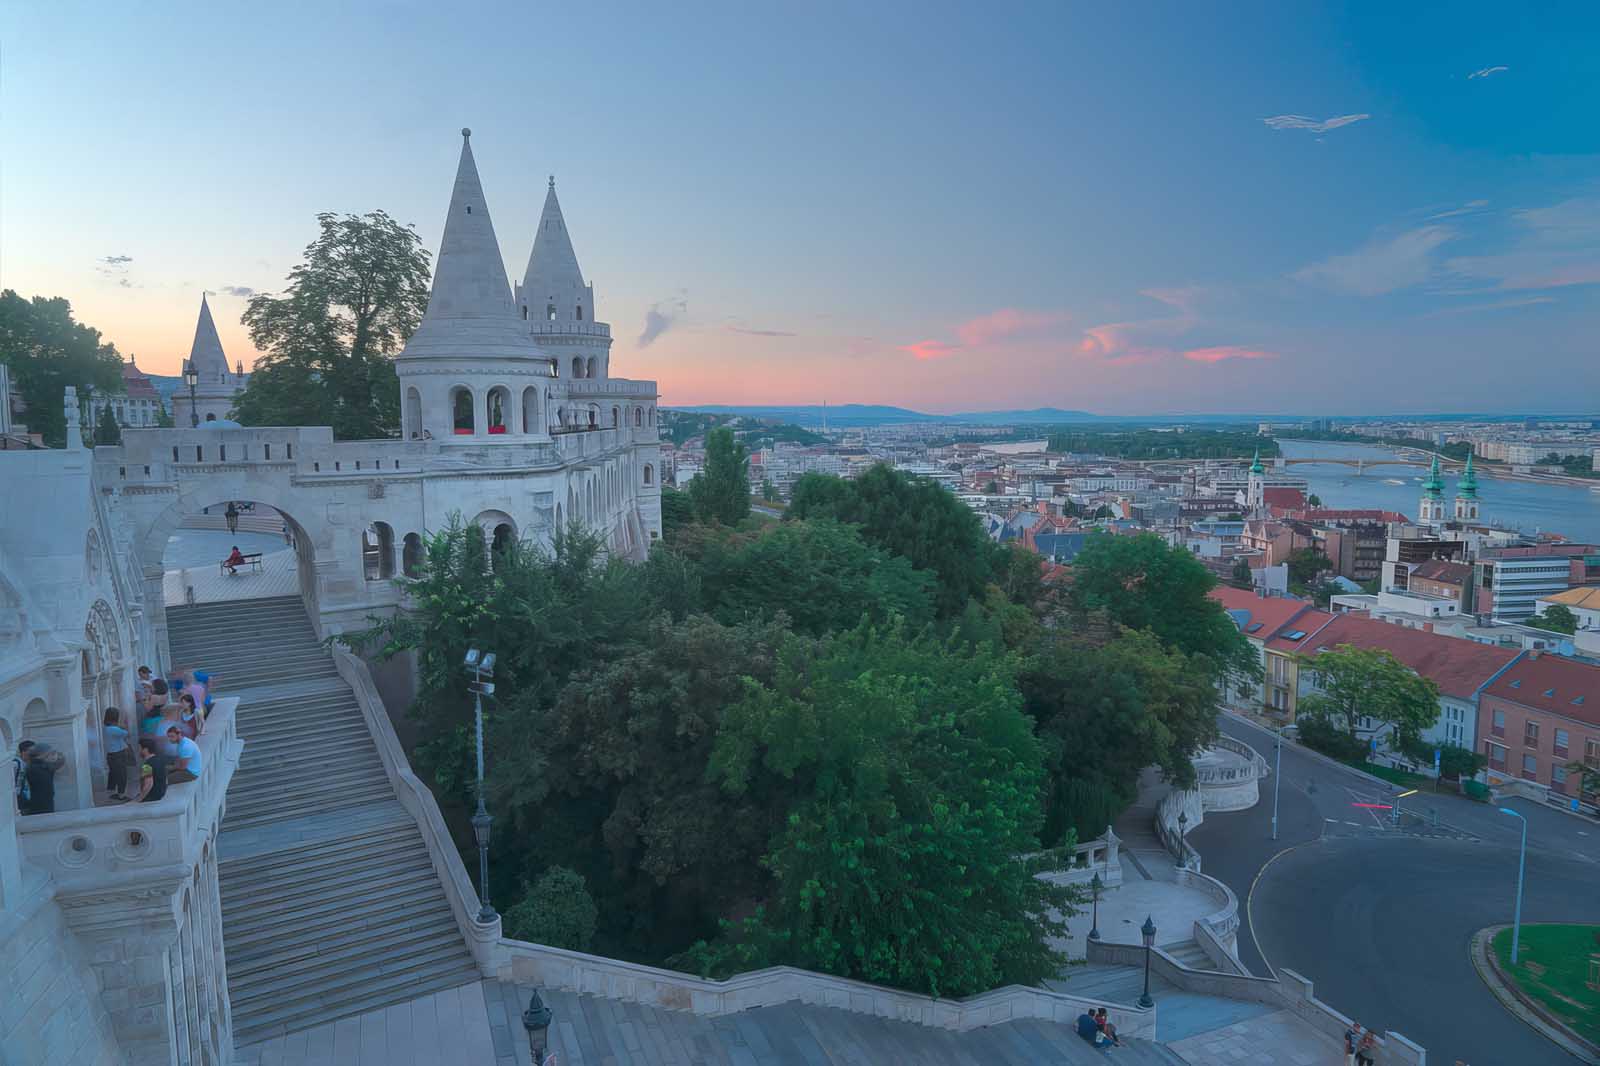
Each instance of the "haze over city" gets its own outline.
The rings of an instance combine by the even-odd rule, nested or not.
[[[1525,13],[1497,7],[1391,10],[1258,4],[1217,11],[1194,6],[1038,5],[995,10],[903,4],[818,9],[627,6],[542,13],[512,4],[128,8],[63,4],[0,15],[4,40],[0,284],[26,294],[58,295],[149,373],[174,374],[189,350],[200,293],[208,290],[229,359],[254,356],[239,316],[250,293],[279,291],[323,211],[388,211],[437,249],[459,128],[468,124],[509,274],[519,278],[551,173],[603,316],[614,324],[616,363],[660,383],[663,404],[890,403],[934,412],[1053,406],[1106,413],[1565,410],[1600,384],[1593,342],[1600,319],[1600,165],[1592,121],[1599,14],[1582,4]]]

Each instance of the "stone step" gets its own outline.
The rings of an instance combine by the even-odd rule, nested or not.
[[[353,992],[345,991],[335,998],[298,997],[286,1005],[273,1005],[250,1011],[234,1010],[236,1045],[243,1046],[371,1011],[481,980],[481,975],[470,961],[461,964],[387,973],[367,981]]]
[[[301,869],[323,863],[338,866],[349,857],[411,844],[418,838],[414,824],[408,820],[377,827],[357,835],[340,838],[322,837],[300,843],[287,845],[238,857],[221,857],[220,862],[232,876],[255,878],[270,876],[277,868]]]
[[[229,955],[230,1000],[236,993],[247,1001],[253,985],[260,983],[263,976],[268,984],[320,970],[325,971],[343,968],[353,961],[363,961],[377,945],[387,957],[431,950],[459,939],[459,932],[449,913],[435,913],[404,925],[370,929],[351,929],[316,938],[304,936],[298,926],[290,926],[274,946],[259,951],[245,951]]]
[[[292,928],[296,937],[326,937],[354,931],[403,929],[416,922],[431,921],[449,911],[441,888],[431,895],[418,891],[391,894],[375,901],[364,896],[358,909],[341,906],[328,906],[297,912]],[[239,953],[247,954],[283,941],[285,925],[277,922],[228,929],[230,971],[232,959]]]
[[[277,752],[286,747],[303,757],[315,752],[323,745],[373,746],[363,718],[357,715],[347,718],[313,718],[263,731],[252,725],[243,731],[249,732],[248,743],[243,757],[247,766],[254,755],[264,751]]]
[[[432,867],[426,855],[407,852],[357,863],[348,873],[330,875],[326,870],[313,871],[300,878],[287,878],[236,889],[222,896],[224,928],[253,929],[263,922],[271,922],[284,929],[290,928],[306,907],[317,903],[345,900],[382,889],[385,893],[404,885],[413,896],[421,889],[437,889]]]
[[[242,729],[250,729],[254,735],[267,735],[275,731],[297,727],[311,720],[347,720],[353,722],[364,722],[363,715],[353,699],[346,696],[341,698],[329,697],[303,701],[286,701],[283,705],[265,708],[248,705],[241,709],[240,723]]]
[[[437,964],[472,963],[459,934],[451,929],[453,935],[447,939],[439,936],[401,945],[398,950],[375,953],[371,943],[361,945],[365,950],[357,952],[341,952],[327,959],[324,967],[306,965],[288,973],[277,973],[270,969],[244,975],[238,985],[230,984],[230,1002],[235,1012],[248,1014],[252,1009],[287,1007],[310,1000],[312,1004],[337,1000],[343,995],[360,994],[363,984],[381,976],[401,974],[414,975]]]
[[[338,919],[358,919],[369,914],[378,914],[402,907],[419,914],[426,907],[447,908],[443,890],[435,885],[432,894],[423,886],[410,880],[376,886],[355,884],[312,894],[289,909],[290,916],[286,918],[281,909],[263,913],[247,901],[234,904],[231,919],[225,911],[224,920],[225,938],[237,934],[248,940],[259,935],[281,935],[287,921],[304,922],[307,927]],[[358,901],[360,906],[351,906],[352,899]]]
[[[298,789],[295,782],[315,783],[315,794],[322,795],[344,789],[352,789],[370,785],[388,786],[388,780],[374,751],[366,759],[354,759],[347,761],[317,761],[309,767],[289,764],[287,769],[270,765],[239,771],[235,778],[241,788],[253,792],[259,789],[265,791],[291,791],[297,802],[308,793]],[[303,777],[307,773],[314,773],[314,778]]]
[[[1216,968],[1210,957],[1196,941],[1191,939],[1180,943],[1164,946],[1162,950],[1189,969],[1201,971],[1212,971]]]
[[[391,798],[394,794],[387,781],[381,779],[368,786],[353,787],[340,791],[319,792],[301,797],[299,802],[284,804],[268,800],[252,804],[239,803],[229,808],[224,819],[224,830],[240,830],[258,827],[282,820],[320,811],[333,812],[347,808],[361,806]]]

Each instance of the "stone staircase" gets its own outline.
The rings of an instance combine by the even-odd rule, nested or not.
[[[480,976],[412,816],[396,800],[356,699],[316,637],[298,596],[168,608],[168,628],[174,664],[209,671],[214,692],[240,696],[237,726],[246,746],[231,784],[218,849],[225,952],[236,1043],[242,1046],[475,981]]]
[[[1217,971],[1217,966],[1193,938],[1177,943],[1162,945],[1163,950],[1186,968],[1197,971]]]

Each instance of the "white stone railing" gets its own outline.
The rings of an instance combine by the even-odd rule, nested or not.
[[[1037,988],[1009,986],[965,999],[943,999],[789,967],[774,967],[719,980],[513,940],[505,940],[509,961],[498,977],[518,983],[711,1016],[795,1002],[962,1032],[1015,1020],[1034,1019],[1070,1026],[1089,1007],[1105,1006],[1122,1036],[1153,1038],[1156,1031],[1156,1010],[1111,1006],[1103,1001]]]
[[[1180,886],[1195,889],[1209,896],[1217,906],[1217,910],[1194,921],[1193,926],[1194,937],[1213,964],[1226,972],[1245,973],[1244,969],[1237,959],[1238,901],[1231,889],[1221,881],[1192,869],[1179,868],[1175,873],[1175,881]]]
[[[154,878],[187,877],[220,823],[227,787],[237,767],[243,745],[236,728],[237,697],[216,698],[197,743],[202,753],[203,773],[197,781],[171,784],[164,798],[152,803],[135,802],[21,817],[17,822],[20,850],[27,861],[51,875],[63,891],[108,890]]]
[[[1038,874],[1041,879],[1058,885],[1088,885],[1097,874],[1103,886],[1108,888],[1120,885],[1123,879],[1119,856],[1121,841],[1109,825],[1103,837],[1075,846],[1072,863],[1064,869]]]
[[[334,644],[331,649],[337,670],[353,691],[396,797],[415,820],[456,921],[483,975],[492,976],[504,968],[501,922],[479,923],[477,895],[432,793],[412,771],[365,662],[340,645]]]
[[[1155,825],[1157,834],[1168,851],[1180,865],[1197,872],[1202,864],[1200,854],[1183,838],[1204,820],[1204,807],[1199,790],[1170,791],[1158,804]],[[1180,824],[1180,814],[1184,818]]]

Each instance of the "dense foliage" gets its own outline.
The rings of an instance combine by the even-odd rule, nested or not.
[[[1561,604],[1552,604],[1546,611],[1530,616],[1525,624],[1556,633],[1571,635],[1577,633],[1578,617],[1571,609]]]
[[[106,403],[102,408],[93,432],[93,443],[97,446],[117,446],[122,443],[121,429],[111,405]]]
[[[565,866],[552,866],[528,888],[521,899],[504,913],[501,925],[506,935],[516,939],[577,951],[588,951],[593,941],[598,915],[598,910],[581,875]]]
[[[393,360],[420,321],[428,301],[429,255],[413,227],[400,224],[380,210],[363,215],[319,214],[319,237],[305,248],[302,262],[291,271],[284,294],[252,296],[242,319],[260,355],[245,390],[238,396],[235,416],[246,425],[331,426],[340,439],[375,439],[397,435],[400,423],[399,386]]]
[[[700,521],[735,526],[750,514],[750,503],[748,450],[737,440],[730,429],[719,428],[711,431],[706,438],[706,461],[704,469],[689,483],[688,492],[696,516]]]
[[[88,402],[90,390],[103,394],[122,392],[121,358],[114,346],[102,340],[99,331],[74,320],[70,304],[65,299],[38,297],[28,300],[9,289],[0,292],[0,362],[8,367],[14,391],[27,406],[21,420],[31,432],[41,434],[47,447],[64,447],[66,437],[64,388],[75,386],[80,402]],[[85,438],[93,435],[94,427],[84,425]]]
[[[1436,683],[1415,673],[1386,650],[1343,645],[1302,659],[1312,678],[1316,690],[1300,699],[1298,718],[1318,720],[1343,732],[1351,741],[1356,741],[1358,722],[1364,718],[1393,729],[1392,747],[1402,750],[1419,742],[1421,732],[1433,724],[1439,714],[1439,691]]]
[[[1277,456],[1279,452],[1276,442],[1259,436],[1253,431],[1220,429],[1183,431],[1148,429],[1109,431],[1094,429],[1073,429],[1053,433],[1048,437],[1047,449],[1052,452],[1091,454],[1135,460],[1198,459],[1223,459],[1247,457],[1259,452],[1266,457]]]
[[[481,528],[457,523],[430,538],[421,575],[403,580],[413,609],[352,640],[418,653],[417,762],[451,812],[471,810],[471,712],[461,662],[469,645],[497,651],[496,698],[486,706],[489,805],[497,820],[491,887],[514,935],[582,941],[584,898],[594,902],[593,951],[718,973],[783,962],[949,996],[1054,975],[1064,961],[1052,947],[1076,895],[1033,876],[1066,861],[1058,849],[1102,832],[1134,795],[1139,772],[1153,764],[1181,785],[1193,774],[1187,757],[1215,733],[1217,660],[1228,656],[1209,624],[1226,616],[1190,611],[1185,643],[1125,625],[1101,604],[1083,604],[1041,581],[1037,556],[995,549],[911,480],[884,469],[859,493],[814,481],[809,516],[766,525],[684,521],[643,565],[607,559],[591,534],[563,530],[547,552],[522,543],[489,555]],[[1186,607],[1192,573],[1154,554],[1142,557],[1148,596]],[[955,543],[943,546],[883,520],[896,499]],[[1122,557],[1091,553],[1076,578],[1096,588]],[[959,547],[983,559],[984,576],[940,568]],[[943,606],[954,588],[971,588],[954,611]]]

